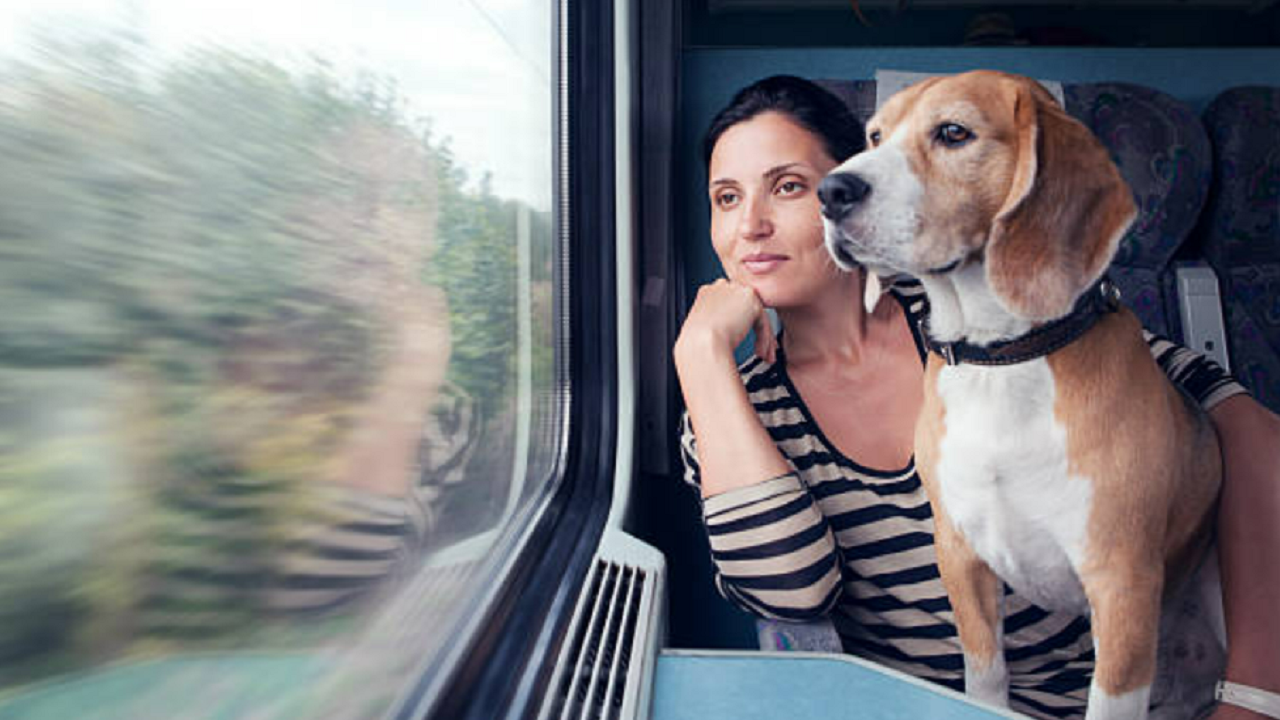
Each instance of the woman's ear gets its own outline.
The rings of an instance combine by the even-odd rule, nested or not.
[[[1125,231],[1137,215],[1132,193],[1099,140],[1082,123],[1070,117],[1042,87],[1030,80],[1012,84],[1018,147],[1015,170],[1007,198],[995,218],[986,250],[986,279],[998,299],[1015,315],[1034,321],[1049,321],[1069,313],[1079,295],[1097,280],[1109,264]]]

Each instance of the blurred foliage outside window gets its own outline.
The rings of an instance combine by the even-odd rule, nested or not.
[[[387,710],[408,678],[445,642],[486,575],[483,561],[441,562],[438,553],[502,526],[554,470],[559,422],[554,350],[553,233],[550,212],[494,194],[490,178],[472,178],[428,122],[413,117],[391,77],[366,72],[350,80],[318,56],[302,71],[256,54],[204,46],[157,66],[140,37],[119,28],[36,37],[32,56],[0,57],[0,481],[0,717],[141,717],[172,701],[188,716],[376,716]],[[513,494],[513,467],[532,480]]]

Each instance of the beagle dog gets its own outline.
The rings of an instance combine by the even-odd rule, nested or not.
[[[966,692],[980,700],[1007,706],[1009,682],[1002,640],[1002,579],[1021,595],[1045,608],[1090,614],[1097,660],[1088,698],[1088,719],[1145,717],[1153,680],[1162,600],[1205,555],[1222,471],[1216,435],[1203,412],[1171,384],[1152,358],[1135,315],[1120,306],[1103,275],[1136,211],[1130,190],[1098,140],[1035,81],[987,70],[919,82],[891,98],[867,124],[868,150],[840,165],[819,184],[827,247],[839,265],[884,275],[904,272],[920,279],[931,302],[924,404],[915,432],[917,466],[934,511],[939,569],[952,604],[964,656]]]

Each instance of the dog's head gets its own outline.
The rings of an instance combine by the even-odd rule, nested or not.
[[[1105,149],[1087,128],[1066,114],[1049,93],[1032,79],[989,71],[976,71],[960,75],[928,79],[893,96],[867,124],[868,149],[836,168],[819,186],[828,248],[837,263],[848,268],[857,262],[883,274],[901,271],[915,276],[942,275],[970,262],[983,262],[986,281],[1000,303],[1015,316],[1034,321],[1050,320],[1068,313],[1077,297],[1103,273],[1136,211],[1132,195]]]

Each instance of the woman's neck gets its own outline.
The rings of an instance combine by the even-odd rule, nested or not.
[[[798,365],[834,361],[846,366],[862,362],[873,334],[872,330],[883,313],[883,307],[874,315],[868,315],[863,308],[863,277],[861,273],[850,273],[844,281],[832,284],[830,290],[804,306],[777,309],[784,328],[783,344],[789,364]]]

